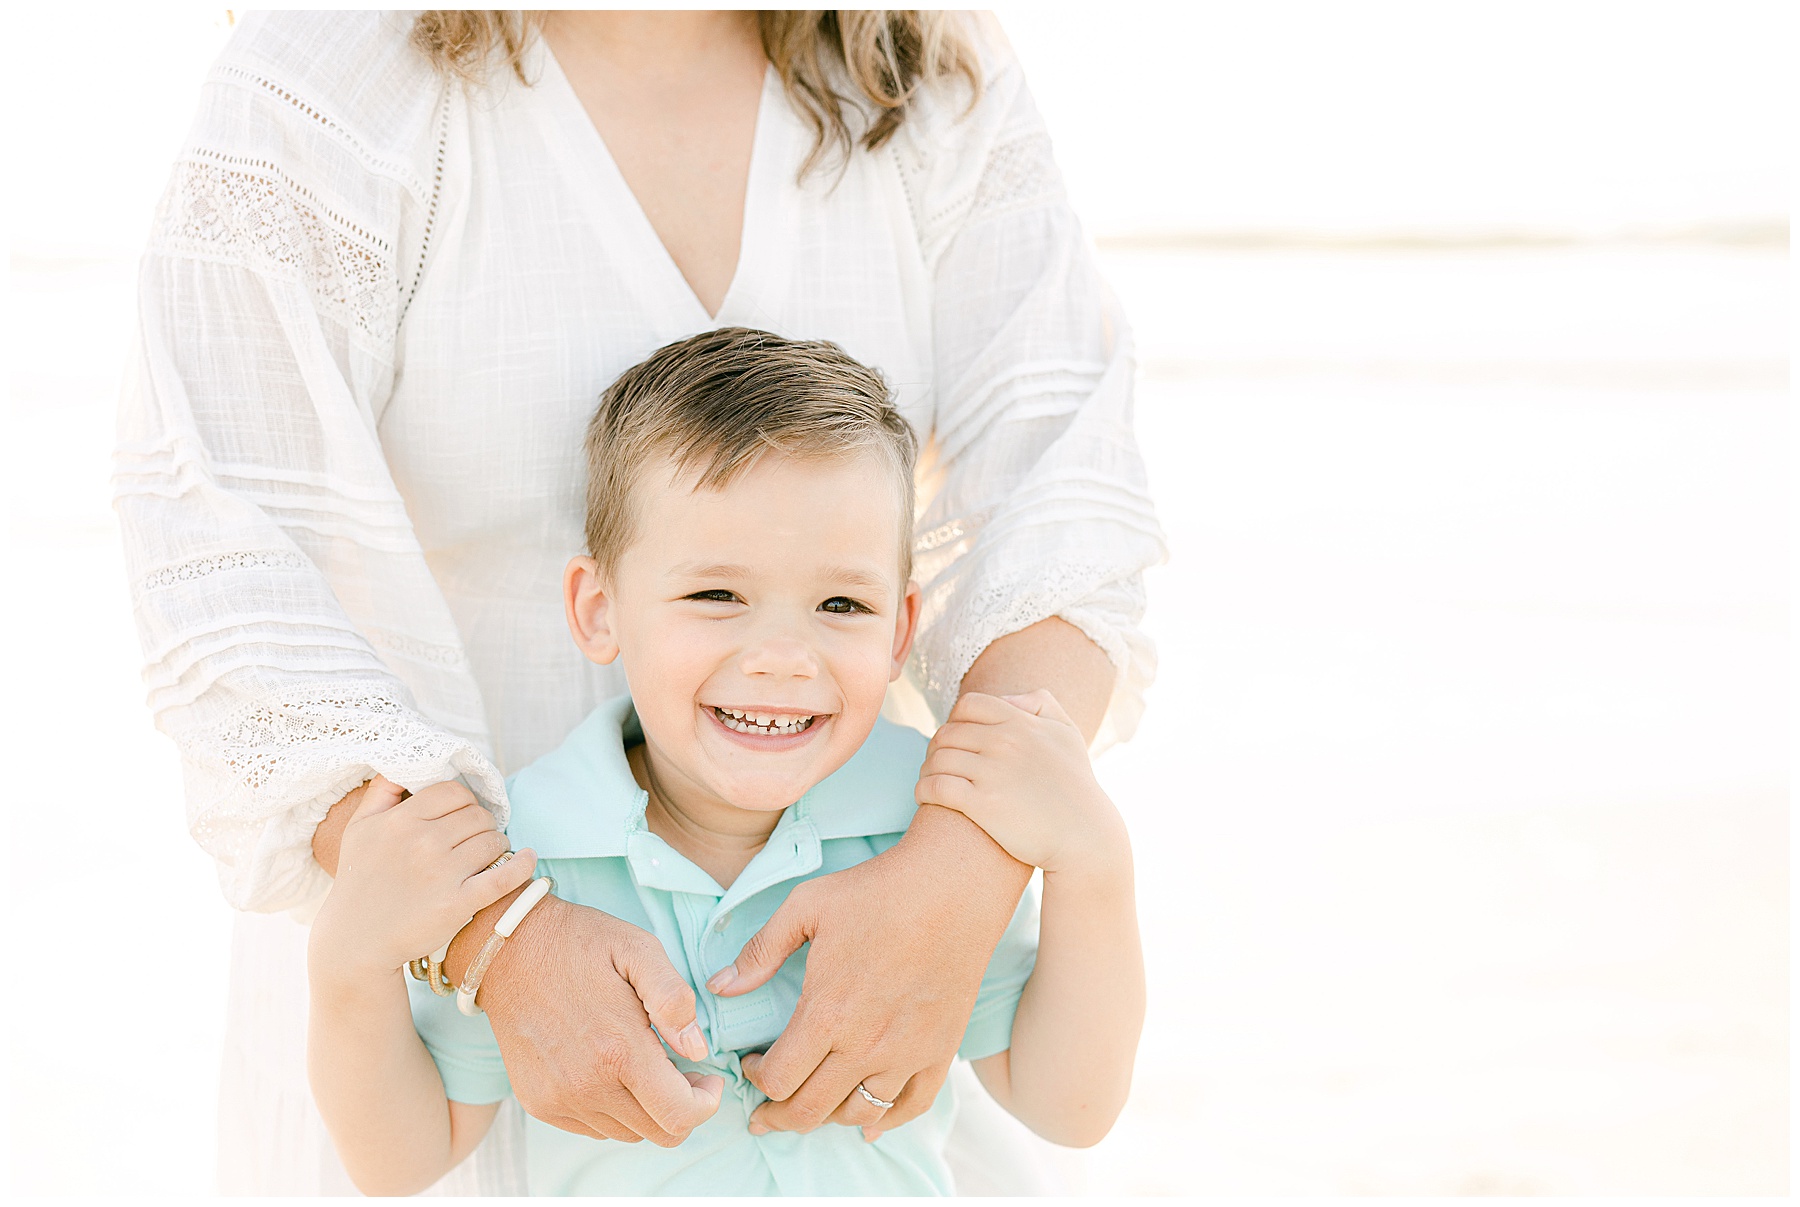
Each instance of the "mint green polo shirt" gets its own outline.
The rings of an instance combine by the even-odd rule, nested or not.
[[[522,770],[507,783],[512,810],[508,832],[516,848],[532,847],[565,900],[600,909],[657,935],[674,967],[696,991],[699,1023],[711,1049],[707,1060],[695,1063],[664,1048],[679,1069],[724,1077],[721,1108],[675,1149],[595,1140],[527,1119],[527,1167],[531,1194],[610,1195],[914,1195],[955,1193],[944,1153],[956,1106],[948,1083],[928,1113],[868,1144],[856,1128],[828,1124],[809,1134],[747,1132],[749,1114],[766,1099],[741,1073],[740,1056],[768,1049],[792,1016],[803,982],[807,948],[790,957],[769,984],[737,998],[718,998],[704,990],[705,979],[732,960],[798,883],[864,862],[899,841],[915,811],[913,792],[927,739],[910,729],[881,721],[851,760],[784,811],[767,843],[727,890],[646,827],[647,795],[633,779],[624,750],[642,734],[628,695],[603,703],[555,750]],[[415,1022],[454,1102],[495,1103],[511,1093],[506,1071],[486,1017],[465,1018],[453,1004],[408,980]],[[1007,1050],[1019,996],[1033,966],[1037,942],[1036,897],[1027,892],[986,970],[958,1055],[972,1060]]]

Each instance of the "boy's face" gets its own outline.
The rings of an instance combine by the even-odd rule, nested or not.
[[[888,683],[899,675],[914,634],[919,608],[919,587],[900,578],[901,495],[888,468],[872,454],[809,462],[769,453],[721,490],[695,489],[691,474],[677,480],[668,462],[649,468],[635,489],[639,528],[608,585],[590,558],[574,558],[565,577],[570,626],[586,655],[598,662],[622,661],[660,789],[683,800],[755,810],[782,810],[839,767],[859,748],[876,721]]]

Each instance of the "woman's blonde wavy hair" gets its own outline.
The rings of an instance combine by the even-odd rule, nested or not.
[[[830,151],[848,156],[855,145],[874,151],[899,130],[918,91],[959,76],[970,86],[970,105],[979,96],[982,82],[976,52],[960,21],[949,12],[916,10],[764,10],[757,14],[764,52],[780,76],[789,100],[814,129],[815,144],[800,172],[803,177]],[[545,13],[521,11],[427,10],[415,18],[411,39],[439,70],[472,81],[501,65],[527,85],[522,62],[531,38],[540,30]],[[845,115],[845,101],[832,82],[841,72],[870,106],[873,116],[860,136],[854,136]]]

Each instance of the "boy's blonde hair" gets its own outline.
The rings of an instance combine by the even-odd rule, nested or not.
[[[720,489],[768,452],[819,460],[870,452],[886,465],[901,500],[900,563],[903,581],[910,577],[917,437],[892,401],[882,376],[827,341],[799,341],[743,327],[726,327],[669,344],[619,376],[605,392],[586,433],[585,448],[589,472],[586,524],[588,550],[609,578],[638,531],[634,488],[646,466],[666,457],[682,472],[700,471],[696,488]]]

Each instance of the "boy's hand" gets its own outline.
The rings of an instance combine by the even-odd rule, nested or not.
[[[919,803],[949,807],[971,818],[1016,860],[1052,873],[1106,866],[1129,847],[1122,818],[1096,782],[1082,733],[1049,691],[1039,690],[1024,695],[996,696],[973,692],[963,694],[931,740],[915,794]]]
[[[484,868],[508,849],[508,840],[495,827],[492,815],[459,782],[438,783],[409,796],[398,786],[379,776],[364,787],[363,796],[343,835],[334,884],[312,928],[311,947],[315,974],[358,979],[392,974],[410,961],[443,947],[474,914],[532,879],[536,856],[527,849],[492,871]]]

